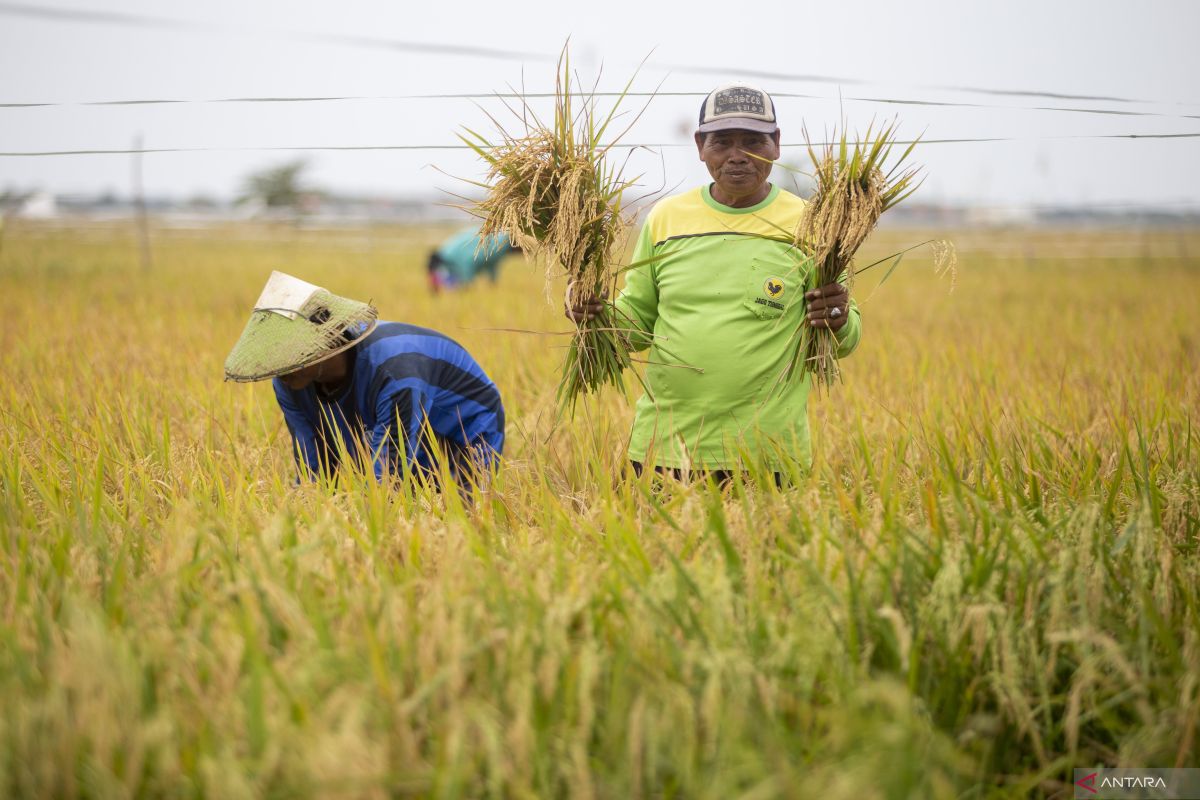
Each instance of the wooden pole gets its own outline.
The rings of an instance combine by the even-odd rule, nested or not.
[[[148,216],[144,196],[142,172],[143,140],[143,134],[139,133],[135,136],[132,151],[132,183],[135,207],[141,263],[144,273],[152,270],[152,255],[150,243]]]

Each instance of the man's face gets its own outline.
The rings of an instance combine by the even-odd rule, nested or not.
[[[752,196],[764,190],[771,172],[772,164],[780,155],[780,134],[778,130],[771,134],[742,130],[726,130],[706,134],[696,133],[695,137],[700,159],[705,163],[721,195],[727,198],[738,199]]]
[[[291,373],[280,376],[280,380],[290,389],[294,391],[301,391],[317,380],[322,376],[324,362],[318,362]]]

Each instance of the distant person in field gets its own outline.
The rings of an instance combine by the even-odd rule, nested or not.
[[[427,267],[430,288],[433,293],[462,287],[472,282],[480,275],[486,275],[492,283],[497,282],[499,263],[509,254],[520,251],[510,241],[506,234],[499,234],[484,238],[480,236],[480,226],[472,226],[458,231],[447,239],[430,254]]]
[[[302,478],[333,473],[348,457],[383,480],[390,476],[437,481],[439,452],[460,486],[484,476],[500,456],[504,442],[504,412],[498,388],[464,348],[439,332],[402,323],[378,321],[373,306],[342,297],[283,273],[273,272],[260,296],[247,325],[225,364],[226,379],[243,382],[273,378],[275,395],[292,437],[295,459]]]
[[[626,285],[615,302],[621,324],[626,326],[637,349],[649,348],[645,378],[648,392],[637,402],[629,449],[633,470],[639,475],[648,464],[683,481],[708,474],[724,483],[749,461],[774,466],[776,483],[783,483],[781,454],[809,467],[812,457],[806,402],[812,384],[809,375],[787,384],[780,381],[797,348],[795,333],[802,323],[834,330],[841,358],[855,350],[861,335],[860,314],[841,282],[813,287],[813,269],[788,242],[804,210],[806,202],[769,181],[773,162],[780,157],[780,131],[772,98],[759,88],[741,83],[720,86],[704,99],[693,141],[712,179],[704,186],[661,200],[649,211],[630,263],[648,262],[627,272]],[[565,311],[575,322],[593,318],[602,308],[603,298],[591,297]]]

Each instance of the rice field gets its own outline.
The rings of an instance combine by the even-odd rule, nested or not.
[[[0,797],[89,798],[536,798],[937,798],[1070,797],[1073,766],[1200,767],[1200,231],[879,231],[859,256],[869,260],[937,233],[956,241],[960,264],[955,288],[916,252],[875,292],[880,269],[864,274],[854,289],[865,320],[862,346],[844,365],[844,383],[810,403],[816,464],[791,488],[742,483],[657,490],[623,470],[631,404],[611,393],[581,401],[574,420],[557,420],[555,391],[570,325],[545,297],[541,267],[511,258],[497,283],[433,297],[425,290],[424,255],[445,230],[403,229],[323,232],[241,227],[199,232],[156,230],[153,267],[142,268],[132,231],[117,226],[75,230],[9,225],[0,260]],[[272,268],[376,304],[384,317],[438,328],[464,343],[501,387],[508,412],[507,460],[490,491],[474,498],[384,489],[358,475],[334,484],[295,486],[287,433],[268,385],[223,384],[222,363]]]

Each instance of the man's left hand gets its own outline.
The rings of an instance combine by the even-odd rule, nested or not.
[[[805,292],[805,299],[807,304],[806,315],[809,325],[816,328],[827,328],[832,331],[840,330],[848,321],[849,307],[849,294],[846,286],[836,282]]]

